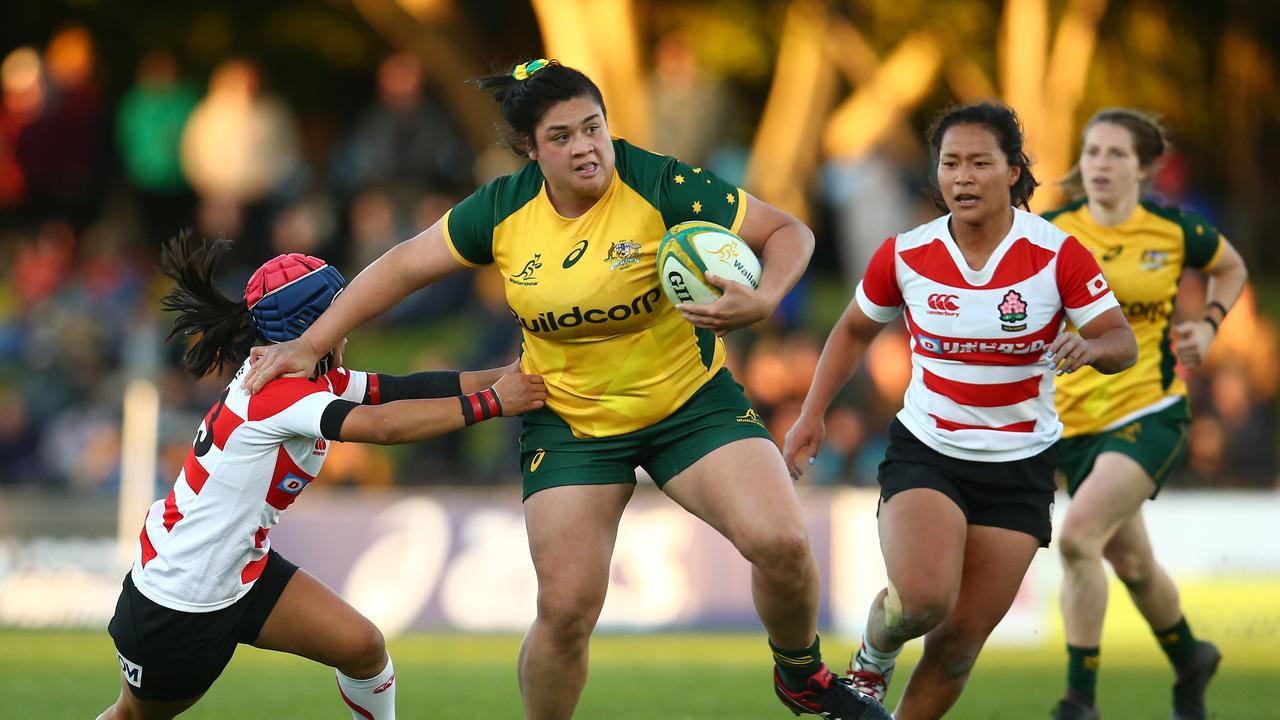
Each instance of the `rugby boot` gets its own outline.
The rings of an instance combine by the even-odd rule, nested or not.
[[[1100,714],[1096,707],[1092,707],[1068,698],[1063,697],[1057,704],[1051,714],[1051,720],[1100,720]]]
[[[817,715],[828,720],[892,720],[892,716],[879,702],[855,690],[847,679],[839,678],[823,664],[809,679],[806,689],[794,693],[784,685],[776,668],[774,672],[775,691],[782,703],[796,715],[807,714]]]
[[[1207,687],[1211,679],[1216,672],[1221,660],[1221,653],[1214,644],[1206,641],[1198,641],[1193,662],[1185,673],[1181,673],[1173,688],[1173,709],[1170,720],[1205,720],[1207,716],[1205,697]]]

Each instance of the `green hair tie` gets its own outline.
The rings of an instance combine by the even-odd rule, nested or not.
[[[511,75],[518,81],[523,81],[537,72],[547,67],[551,63],[546,59],[541,58],[528,62],[517,65]]]

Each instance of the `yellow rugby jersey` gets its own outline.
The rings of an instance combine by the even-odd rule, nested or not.
[[[724,365],[724,343],[710,331],[697,329],[684,319],[659,289],[655,255],[666,228],[692,219],[714,222],[737,232],[745,215],[743,191],[703,170],[614,139],[615,174],[603,198],[579,218],[560,217],[549,200],[539,166],[533,161],[520,171],[486,184],[445,215],[445,238],[456,259],[469,266],[496,265],[504,280],[507,303],[523,332],[522,370],[544,376],[548,393],[547,404],[580,437],[607,437],[645,428],[672,414]]]
[[[1120,374],[1105,376],[1089,366],[1057,378],[1055,399],[1066,437],[1091,434],[1111,429],[1147,412],[1159,409],[1186,395],[1186,385],[1175,373],[1176,359],[1171,349],[1170,320],[1183,267],[1207,270],[1216,263],[1224,243],[1220,232],[1197,214],[1142,201],[1128,220],[1111,228],[1095,223],[1084,199],[1047,213],[1043,216],[1080,241],[1098,261],[1136,337],[1140,353],[1134,366]]]

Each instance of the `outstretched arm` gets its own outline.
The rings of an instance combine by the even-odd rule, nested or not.
[[[330,440],[365,442],[385,445],[418,441],[456,430],[479,421],[498,416],[510,417],[543,407],[547,394],[541,376],[512,373],[501,376],[492,387],[478,392],[443,398],[399,400],[379,405],[362,405],[343,400],[334,400],[325,410],[321,420],[322,435]]]
[[[297,339],[271,346],[256,347],[250,352],[251,368],[242,381],[242,387],[255,394],[271,380],[287,373],[309,373],[319,359],[355,328],[384,312],[413,292],[465,267],[449,250],[445,237],[443,219],[418,235],[395,246],[357,275],[335,299],[329,308]]]

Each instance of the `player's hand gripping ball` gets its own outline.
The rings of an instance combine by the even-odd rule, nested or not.
[[[674,304],[690,303],[709,304],[720,298],[724,291],[705,280],[706,272],[757,289],[761,273],[761,264],[746,242],[726,228],[710,222],[691,221],[674,225],[664,235],[658,248],[657,261],[660,285],[668,299]]]

